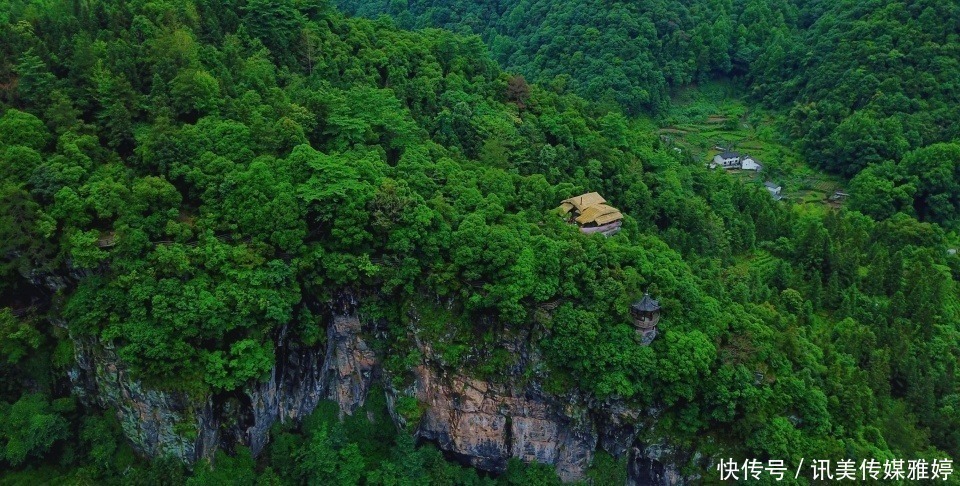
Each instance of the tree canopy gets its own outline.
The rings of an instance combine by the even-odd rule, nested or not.
[[[926,2],[669,2],[472,4],[455,20],[456,5],[415,2],[395,20],[348,18],[323,1],[104,0],[93,2],[14,0],[0,5],[0,443],[0,464],[17,482],[234,482],[284,484],[556,483],[549,467],[514,463],[497,479],[446,461],[440,452],[393,428],[382,389],[348,419],[323,403],[309,420],[273,431],[267,451],[255,458],[243,447],[225,449],[189,470],[174,460],[134,458],[113,413],[71,395],[75,345],[91,342],[114,349],[131,375],[153,389],[228,397],[269,378],[280,338],[317,347],[333,317],[323,306],[345,291],[362,296],[361,313],[381,323],[384,332],[368,337],[397,389],[410,384],[414,339],[426,341],[445,370],[492,381],[508,380],[517,358],[502,347],[503,339],[525,337],[542,367],[523,375],[556,396],[583,396],[582,404],[613,402],[660,413],[657,433],[687,448],[706,441],[729,458],[960,457],[957,362],[960,352],[960,265],[949,229],[960,209],[953,92],[928,64],[912,68],[919,84],[896,83],[910,63],[933,63],[953,73],[956,6]],[[781,204],[759,186],[741,182],[671,150],[630,113],[663,108],[671,87],[729,74],[751,80],[759,100],[787,104],[799,143],[827,168],[854,176],[850,207],[838,211]],[[622,232],[611,238],[582,234],[553,211],[562,199],[596,190],[625,214]],[[647,347],[635,330],[628,307],[646,292],[661,301],[660,335]],[[598,455],[590,477],[619,479],[624,459]],[[428,23],[479,36],[438,29],[401,30]],[[874,23],[891,28],[872,44]],[[541,31],[524,14],[547,18]]]

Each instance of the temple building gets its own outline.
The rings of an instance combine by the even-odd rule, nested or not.
[[[606,200],[596,192],[592,192],[562,200],[560,208],[562,213],[569,216],[570,221],[576,223],[584,234],[600,233],[606,236],[612,236],[621,230],[623,215],[619,210],[606,204]]]
[[[658,301],[653,299],[648,293],[645,293],[642,299],[631,306],[630,313],[633,318],[637,333],[641,335],[641,343],[644,345],[649,345],[657,335],[657,326],[660,316],[660,306]]]

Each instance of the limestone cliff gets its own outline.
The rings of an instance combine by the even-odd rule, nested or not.
[[[570,481],[582,478],[591,461],[598,440],[595,426],[583,413],[573,414],[565,413],[561,405],[552,398],[534,389],[525,389],[473,379],[460,375],[442,376],[428,366],[422,365],[414,370],[416,378],[413,393],[426,409],[415,431],[419,437],[436,442],[440,447],[478,468],[490,471],[504,471],[508,458],[515,457],[525,461],[554,465],[562,479]]]
[[[700,482],[701,478],[700,474],[684,475],[679,466],[690,462],[697,465],[701,469],[711,467],[697,454],[691,455],[681,449],[662,443],[648,445],[636,444],[631,448],[628,458],[628,477],[627,486],[664,485],[675,485]]]
[[[152,389],[133,377],[109,345],[88,339],[75,339],[77,365],[71,376],[76,394],[87,401],[115,410],[125,433],[135,450],[146,456],[171,455],[189,463],[212,455],[218,447],[248,446],[257,455],[267,443],[270,427],[277,421],[299,420],[312,412],[321,399],[335,400],[345,413],[351,413],[362,404],[373,380],[376,364],[375,356],[361,337],[363,325],[355,314],[334,316],[328,328],[326,347],[305,347],[297,345],[295,339],[282,332],[277,351],[277,362],[266,381],[254,384],[238,393],[189,396],[185,393]]]
[[[277,351],[278,361],[273,369],[267,382],[256,384],[245,393],[250,397],[253,419],[245,434],[238,442],[249,445],[254,454],[258,454],[266,444],[270,427],[277,421],[299,420],[310,414],[322,399],[334,400],[343,412],[350,414],[363,404],[372,383],[377,364],[376,357],[362,337],[363,325],[356,314],[333,315],[332,321],[327,330],[327,340],[325,348],[299,348],[284,332]]]
[[[136,451],[148,457],[172,456],[188,462],[212,455],[218,443],[218,419],[214,411],[211,396],[192,397],[185,393],[155,390],[145,386],[139,380],[132,378],[111,347],[88,339],[75,339],[77,366],[71,376],[76,394],[89,403],[93,402],[115,410],[124,432]]]
[[[563,395],[548,394],[539,386],[537,373],[528,372],[545,368],[530,335],[502,336],[498,345],[508,350],[517,361],[499,380],[482,380],[446,366],[430,344],[419,338],[414,314],[410,331],[423,359],[412,371],[412,384],[402,390],[388,390],[393,405],[400,394],[415,398],[424,412],[416,424],[408,424],[395,412],[394,417],[420,438],[434,442],[444,451],[463,462],[487,471],[502,472],[510,458],[552,465],[561,479],[568,482],[583,479],[597,450],[603,450],[618,458],[627,457],[630,484],[668,485],[682,484],[694,478],[684,476],[679,469],[689,458],[679,450],[663,445],[643,446],[638,438],[650,436],[660,413],[656,410],[640,410],[615,400],[599,402],[574,391]]]
[[[325,344],[304,346],[284,328],[278,337],[277,362],[267,378],[235,393],[198,396],[152,389],[132,377],[108,344],[76,339],[77,367],[72,376],[78,395],[115,410],[127,436],[137,451],[147,456],[173,455],[187,462],[210,457],[218,448],[245,445],[258,455],[269,440],[269,430],[274,423],[300,420],[312,412],[322,398],[334,400],[344,413],[350,414],[363,404],[373,384],[384,383],[391,414],[400,426],[415,433],[422,440],[432,441],[451,456],[488,472],[502,472],[511,457],[553,465],[562,479],[569,482],[583,478],[598,448],[618,457],[629,457],[630,484],[681,484],[687,481],[677,465],[686,463],[688,456],[661,444],[641,445],[636,439],[656,421],[656,411],[636,410],[618,402],[596,403],[576,394],[557,396],[544,392],[535,381],[522,378],[524,369],[537,366],[536,354],[524,337],[501,343],[520,358],[511,373],[499,380],[481,380],[455,369],[447,369],[427,345],[417,341],[423,361],[411,371],[410,385],[399,391],[391,386],[392,380],[382,378],[381,362],[368,341],[376,329],[352,311],[353,306],[334,311],[328,321]],[[423,412],[416,423],[407,423],[393,407],[400,396],[415,397]]]

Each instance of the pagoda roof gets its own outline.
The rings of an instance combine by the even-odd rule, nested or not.
[[[658,301],[651,298],[649,294],[645,293],[642,299],[638,302],[635,303],[630,307],[634,310],[642,312],[655,312],[660,310],[660,306]]]

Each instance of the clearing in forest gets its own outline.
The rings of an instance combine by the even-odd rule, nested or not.
[[[693,160],[707,164],[715,155],[727,150],[750,156],[763,165],[764,171],[759,174],[752,171],[728,170],[734,176],[749,179],[757,178],[762,182],[768,180],[782,186],[784,199],[797,203],[827,204],[835,207],[839,204],[829,198],[838,190],[842,191],[841,180],[812,167],[793,149],[776,116],[746,102],[745,97],[727,82],[713,82],[680,90],[673,99],[673,106],[669,114],[658,123],[658,132],[664,142],[678,148]]]

